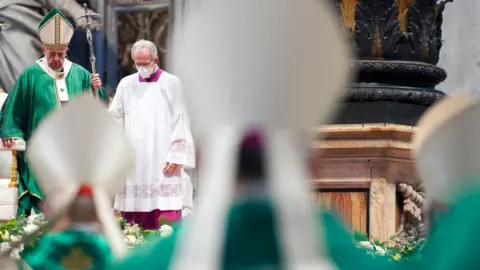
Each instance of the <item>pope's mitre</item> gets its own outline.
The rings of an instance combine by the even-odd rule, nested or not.
[[[40,23],[38,27],[38,32],[40,39],[42,43],[47,49],[54,50],[59,50],[67,48],[73,36],[74,32],[74,28],[69,21],[58,9],[53,9],[47,13]]]
[[[470,180],[480,177],[480,146],[477,141],[480,136],[480,105],[473,96],[465,93],[456,93],[438,102],[423,114],[418,123],[418,127],[412,142],[419,175],[425,186],[428,195],[434,199],[445,201],[451,199],[455,192],[474,183]]]
[[[185,15],[184,22],[174,26],[172,52],[169,56],[172,72],[182,79],[185,96],[195,133],[201,139],[202,135],[223,126],[248,126],[255,125],[267,127],[282,128],[307,129],[320,124],[331,115],[339,100],[345,92],[350,76],[349,62],[351,51],[343,31],[339,31],[338,20],[329,7],[316,0],[301,1],[301,5],[296,1],[281,2],[271,1],[243,1],[233,4],[228,1],[214,1],[210,0],[191,4]],[[267,17],[264,10],[271,10]],[[293,18],[287,22],[284,18]],[[242,17],[238,14],[249,14]]]
[[[86,94],[77,97],[66,106],[55,110],[40,124],[28,142],[27,149],[27,157],[39,185],[46,196],[49,209],[54,216],[64,212],[78,193],[80,186],[89,186],[92,190],[92,199],[95,204],[97,215],[112,249],[117,256],[125,255],[127,249],[124,243],[123,236],[111,209],[112,204],[111,199],[125,183],[127,174],[133,166],[134,158],[134,151],[126,136],[123,127],[108,115],[107,108],[98,99],[94,99],[91,95]]]
[[[102,103],[88,94],[76,98],[63,108],[55,110],[42,122],[30,139],[27,148],[27,156],[30,164],[42,189],[47,195],[52,191],[63,185],[72,185],[89,184],[93,187],[102,187],[113,196],[124,183],[125,176],[132,167],[134,158],[133,149],[126,136],[122,126],[113,120]]]
[[[196,269],[203,270],[222,269],[221,261],[225,221],[233,201],[237,169],[237,155],[240,144],[246,134],[255,129],[265,137],[264,145],[266,150],[264,162],[268,168],[268,176],[264,179],[275,210],[282,261],[285,269],[333,269],[325,250],[325,242],[315,218],[309,195],[308,176],[299,144],[301,132],[326,122],[334,111],[348,84],[350,52],[348,43],[333,9],[326,1],[310,0],[295,1],[289,0],[246,0],[240,1],[206,0],[189,4],[182,19],[174,26],[170,58],[171,71],[182,79],[187,107],[192,119],[192,125],[202,151],[202,166],[199,173],[201,181],[204,185],[197,198],[198,206],[188,229],[181,235],[171,269]]]

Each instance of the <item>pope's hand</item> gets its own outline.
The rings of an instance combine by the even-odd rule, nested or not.
[[[91,85],[92,89],[97,89],[101,88],[102,84],[101,80],[98,74],[92,74],[91,81]]]
[[[6,148],[12,148],[14,146],[15,142],[15,140],[11,138],[4,138],[6,139],[2,139],[3,146]]]
[[[163,171],[167,176],[171,176],[176,174],[179,169],[180,169],[181,165],[167,162],[165,167]]]

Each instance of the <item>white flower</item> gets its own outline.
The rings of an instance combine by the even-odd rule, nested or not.
[[[129,244],[137,244],[138,240],[134,235],[126,235],[126,242]]]
[[[170,236],[173,232],[173,228],[171,226],[167,225],[162,225],[159,230],[160,232],[160,236],[163,238]]]
[[[13,242],[17,242],[21,240],[21,237],[14,235],[10,235],[10,241]]]
[[[28,217],[28,221],[33,221],[37,219],[40,215],[36,214],[37,213],[33,213],[29,216]]]
[[[137,236],[131,235],[125,235],[125,243],[126,243],[130,245],[135,245],[143,243],[143,236],[135,237]]]
[[[382,255],[382,256],[385,255],[386,251],[382,248],[378,246],[375,246],[375,251],[376,249],[377,254]]]
[[[137,225],[139,224],[135,224],[133,225],[127,224],[123,230],[124,234],[141,235],[141,228]]]
[[[361,247],[369,249],[373,249],[374,246],[368,241],[361,241],[358,243]]]
[[[24,229],[27,234],[31,234],[32,233],[38,229],[38,226],[34,224],[27,224],[24,228]]]

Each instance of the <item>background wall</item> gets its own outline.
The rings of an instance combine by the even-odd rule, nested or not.
[[[480,98],[480,1],[476,0],[456,0],[452,3],[448,3],[445,9],[443,25],[443,37],[444,43],[441,51],[439,65],[447,71],[448,75],[447,79],[437,88],[448,94],[455,92],[464,91],[473,93]]]

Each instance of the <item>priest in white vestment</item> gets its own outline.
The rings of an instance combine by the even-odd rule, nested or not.
[[[135,169],[127,179],[125,187],[115,198],[114,209],[122,213],[123,217],[129,222],[136,223],[145,229],[157,229],[161,218],[173,221],[181,220],[184,197],[189,179],[183,168],[193,168],[195,164],[195,151],[188,118],[184,104],[181,83],[179,78],[162,70],[158,66],[157,48],[153,42],[141,40],[135,43],[132,48],[132,57],[138,72],[121,79],[109,109],[111,115],[124,125],[126,133],[130,138],[136,151],[136,162]]]

